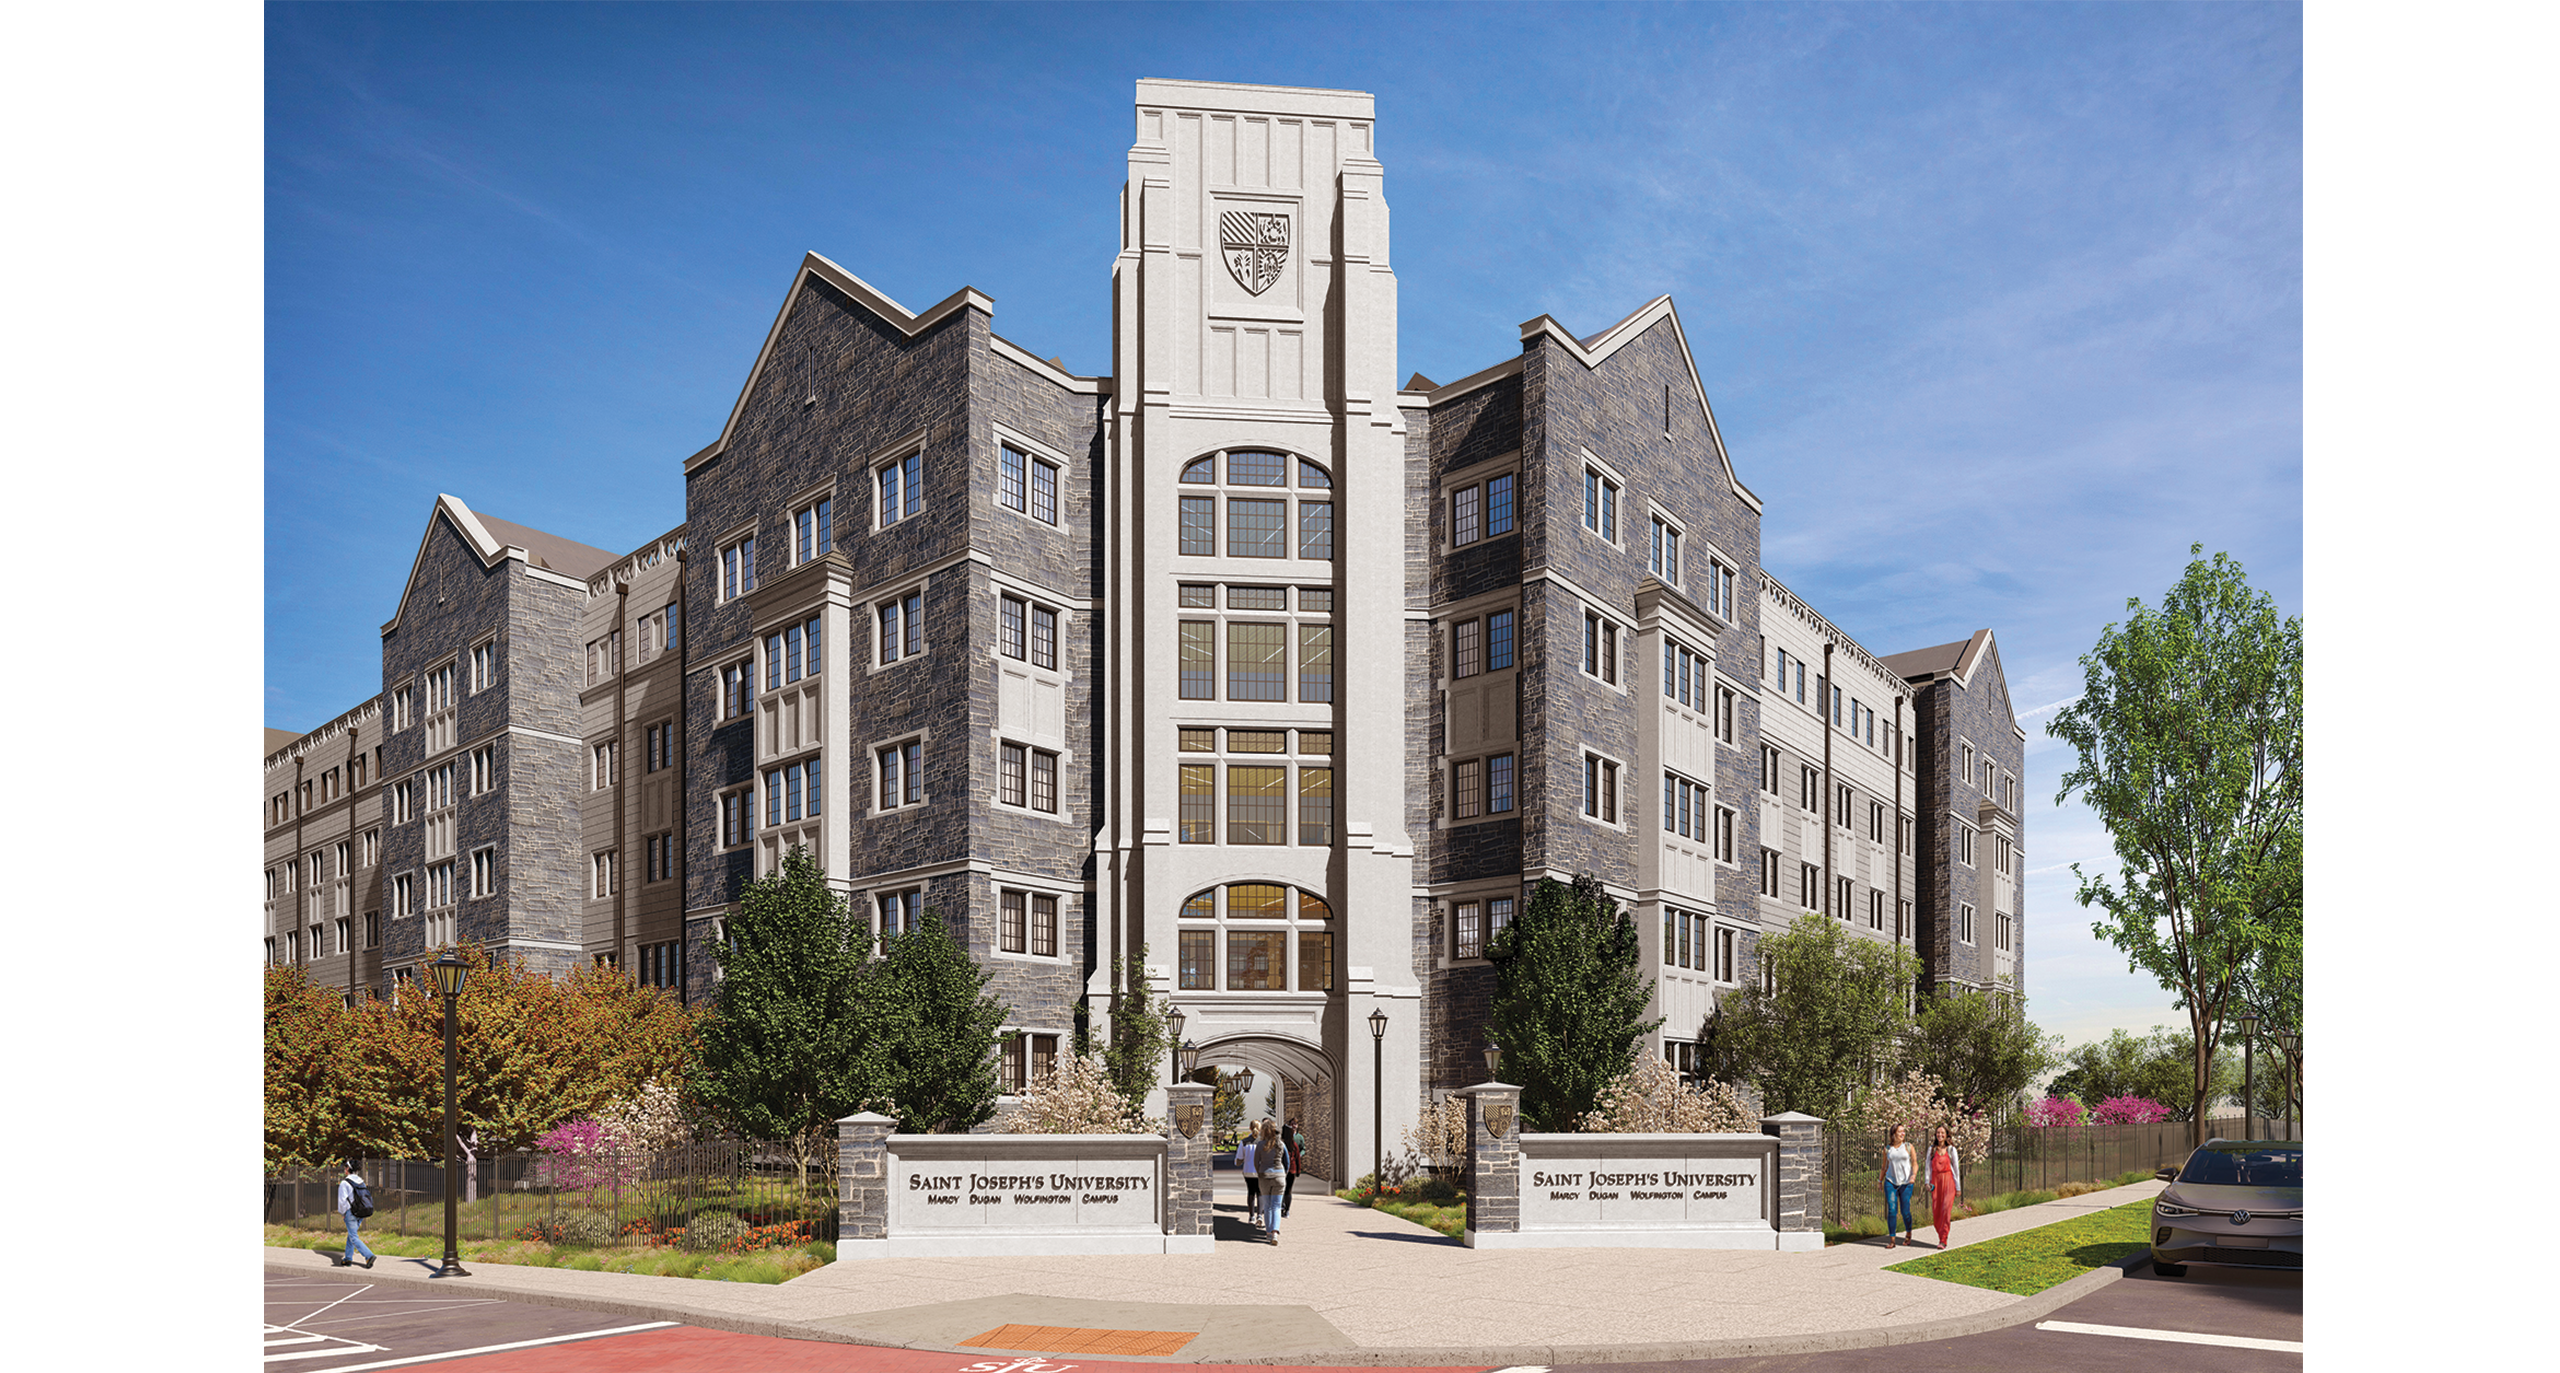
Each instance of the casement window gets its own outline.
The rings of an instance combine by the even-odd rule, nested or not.
[[[765,637],[766,680],[767,690],[777,690],[786,684],[819,674],[822,654],[822,620],[813,616],[800,623],[788,625]]]
[[[920,888],[912,888],[898,891],[878,893],[874,903],[877,914],[877,933],[883,937],[911,932],[919,927],[922,913]]]
[[[1482,639],[1482,623],[1480,619],[1468,619],[1454,624],[1452,632],[1452,676],[1460,680],[1483,672]]]
[[[765,825],[770,829],[787,823],[819,818],[822,813],[823,772],[819,760],[815,758],[764,771],[764,786],[766,801]]]
[[[1676,586],[1680,581],[1680,531],[1661,516],[1651,516],[1648,552],[1648,571],[1664,583]]]
[[[328,868],[326,854],[316,852],[307,856],[308,872],[308,884],[315,888],[327,880]]]
[[[1614,686],[1618,679],[1618,625],[1586,610],[1582,671]]]
[[[1334,504],[1330,500],[1320,501],[1300,500],[1298,504],[1298,558],[1310,561],[1331,561],[1334,556]]]
[[[1708,916],[1666,907],[1664,914],[1663,958],[1665,966],[1702,971],[1710,969],[1710,938],[1712,923]]]
[[[1225,770],[1227,842],[1232,845],[1274,845],[1286,843],[1287,771],[1285,767],[1231,765]]]
[[[1663,780],[1663,830],[1686,839],[1705,841],[1709,838],[1711,811],[1708,786],[1666,770]]]
[[[412,686],[402,685],[394,690],[392,697],[392,728],[394,732],[410,728],[414,722],[414,703]]]
[[[497,682],[499,660],[496,641],[492,638],[475,645],[470,652],[470,692],[475,693],[494,687]]]
[[[1178,842],[1186,844],[1215,844],[1215,767],[1210,765],[1182,765],[1179,769],[1179,805]]]
[[[430,814],[451,808],[456,803],[456,764],[448,762],[426,773],[425,808]]]
[[[1894,931],[1894,938],[1899,939],[1912,937],[1914,928],[1912,903],[1906,900],[1899,902]]]
[[[1912,854],[1914,845],[1914,820],[1910,817],[1898,817],[1899,851],[1905,854]]]
[[[732,848],[750,843],[753,832],[752,790],[740,789],[724,793],[720,797],[720,841],[723,848]]]
[[[1486,947],[1493,937],[1509,924],[1516,904],[1516,896],[1504,895],[1485,898],[1475,898],[1453,903],[1450,908],[1450,922],[1452,934],[1452,957],[1459,959],[1476,959],[1484,956]]]
[[[1334,698],[1334,627],[1328,624],[1302,624],[1298,625],[1299,651],[1299,700],[1303,703],[1330,703]]]
[[[1177,986],[1181,990],[1287,991],[1325,991],[1333,986],[1332,907],[1315,892],[1265,883],[1239,883],[1197,892],[1181,905],[1177,930],[1178,963]],[[1218,977],[1222,943],[1224,977]]]
[[[1853,919],[1855,906],[1854,895],[1855,890],[1853,878],[1841,877],[1837,879],[1837,896],[1832,911],[1839,918],[1845,921]]]
[[[1995,925],[1996,949],[2005,952],[2013,949],[2013,918],[2009,913],[1995,912]]]
[[[2005,835],[1995,835],[1996,871],[2002,875],[2009,875],[2012,869],[2013,845]]]
[[[1962,743],[1960,747],[1961,768],[1967,785],[1975,785],[1977,781],[1974,749],[1970,743]]]
[[[1286,660],[1287,628],[1285,624],[1229,621],[1227,625],[1227,699],[1234,701],[1284,701],[1288,698]]]
[[[1800,765],[1799,807],[1805,812],[1819,814],[1819,808],[1820,771],[1809,765]]]
[[[1871,841],[1881,843],[1884,839],[1884,805],[1880,802],[1870,802],[1868,809],[1869,824],[1868,829],[1868,837]]]
[[[730,665],[722,670],[722,718],[727,719],[741,718],[749,714],[753,706],[753,678],[751,661],[741,661]]]
[[[877,468],[878,525],[884,528],[922,513],[924,497],[921,478],[922,453],[917,452],[890,461]]]
[[[365,831],[361,837],[360,846],[360,862],[363,867],[370,868],[378,865],[379,861],[380,829],[376,828]]]
[[[1179,519],[1178,552],[1184,556],[1214,556],[1216,552],[1215,517],[1215,498],[1184,496],[1179,499]]]
[[[921,740],[911,740],[877,749],[876,757],[879,779],[879,810],[883,811],[920,804],[926,799],[923,786]]]
[[[1334,789],[1334,768],[1301,766],[1298,770],[1299,843],[1303,846],[1318,847],[1329,846],[1333,840],[1335,804]]]
[[[615,785],[615,762],[616,746],[612,741],[593,745],[591,752],[591,789],[596,790],[608,789]]]
[[[471,756],[471,795],[482,795],[494,790],[496,786],[495,747],[491,745],[474,750]]]
[[[425,711],[431,715],[451,710],[454,704],[455,665],[448,662],[428,672],[425,679]]]
[[[805,564],[827,554],[833,547],[831,498],[821,498],[796,510],[793,519],[796,563]]]
[[[621,634],[618,628],[587,644],[587,684],[592,685],[605,681],[619,674],[622,669],[621,646]]]
[[[1584,759],[1584,815],[1607,824],[1617,824],[1618,792],[1618,763],[1586,753]]]
[[[1820,870],[1815,864],[1799,863],[1798,903],[1801,908],[1808,911],[1819,911],[1821,902]]]
[[[921,588],[900,597],[881,603],[877,608],[879,628],[879,664],[884,666],[921,653],[925,649]]]
[[[348,766],[349,787],[353,790],[360,790],[365,786],[368,772],[368,757],[359,752],[350,762]]]
[[[1959,823],[1955,828],[1956,861],[1968,866],[1975,866],[1975,841],[1977,832],[1973,827]]]
[[[1003,952],[1044,957],[1057,956],[1058,898],[1051,894],[1005,889],[1000,892],[1000,948]]]
[[[363,916],[363,928],[364,948],[379,948],[381,941],[380,924],[381,918],[379,912],[369,912]]]
[[[683,974],[682,944],[679,940],[660,943],[642,945],[639,950],[639,961],[635,978],[641,986],[656,988],[673,988],[681,985]]]
[[[1617,510],[1620,488],[1616,482],[1604,476],[1595,468],[1586,467],[1585,478],[1583,522],[1586,528],[1612,544],[1617,542]]]
[[[1780,886],[1781,857],[1777,851],[1763,848],[1761,852],[1761,874],[1760,891],[1763,896],[1777,898],[1781,895]]]
[[[1056,669],[1058,649],[1058,611],[1011,596],[1001,596],[1000,601],[1000,652],[1005,656],[1029,662],[1038,667]]]
[[[1711,668],[1709,659],[1672,639],[1664,638],[1663,645],[1664,695],[1689,708],[1703,710],[1707,707]]]
[[[1007,444],[999,447],[999,499],[1004,506],[1048,524],[1057,524],[1058,466]]]
[[[723,547],[720,552],[721,578],[721,602],[734,600],[754,590],[756,585],[755,538],[750,535]]]
[[[1284,539],[1287,501],[1275,499],[1231,497],[1227,501],[1228,540],[1227,553],[1229,557],[1278,559],[1286,555]]]
[[[334,845],[333,852],[335,869],[342,878],[352,872],[353,843],[348,841],[343,841]]]
[[[608,850],[595,853],[591,857],[592,879],[592,896],[599,899],[610,897],[615,894],[615,852]]]
[[[1729,864],[1735,863],[1735,843],[1736,813],[1731,809],[1719,806],[1714,809],[1713,853],[1717,861]]]
[[[1002,1063],[1002,1088],[1017,1095],[1025,1091],[1054,1069],[1058,1039],[1056,1035],[1018,1033],[1005,1036],[1001,1041]]]
[[[1057,788],[1059,754],[1006,741],[1000,745],[1000,799],[1003,803],[1046,813],[1057,813]]]
[[[412,874],[403,873],[393,876],[391,881],[390,900],[391,914],[394,919],[408,918],[416,913],[416,891]]]
[[[668,880],[673,876],[676,856],[674,849],[675,837],[672,831],[647,836],[644,841],[645,859],[645,882],[652,883]]]
[[[1735,954],[1736,932],[1729,928],[1718,928],[1713,931],[1713,956],[1712,975],[1717,983],[1732,984],[1735,980]]]
[[[1184,608],[1214,608],[1216,604],[1216,584],[1184,583],[1178,587],[1178,605]]]
[[[1831,821],[1842,828],[1854,828],[1855,807],[1853,789],[1844,783],[1836,787],[1836,807]]]
[[[1734,569],[1719,558],[1710,558],[1703,588],[1705,605],[1710,612],[1731,623],[1735,618],[1734,603],[1736,576]]]
[[[651,773],[672,767],[675,760],[674,749],[674,723],[669,721],[649,725],[644,729],[645,751],[645,771]]]
[[[1969,903],[1959,904],[1957,936],[1960,943],[1971,945],[1975,943],[1975,907]]]
[[[1463,547],[1478,541],[1513,533],[1515,525],[1517,473],[1506,473],[1453,491],[1450,500],[1450,543],[1452,547]]]
[[[1885,921],[1885,894],[1879,890],[1871,890],[1869,896],[1869,928],[1876,930],[1883,930]]]
[[[1179,623],[1179,695],[1181,699],[1215,700],[1215,621],[1187,621]]]
[[[1761,748],[1761,790],[1773,796],[1779,795],[1780,755],[1776,748],[1763,744]]]
[[[496,895],[497,871],[494,847],[483,847],[471,853],[471,883],[470,896],[476,899]]]

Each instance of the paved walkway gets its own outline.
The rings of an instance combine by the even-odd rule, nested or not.
[[[2063,1289],[2027,1299],[1883,1270],[1933,1249],[1885,1248],[1880,1239],[1807,1253],[1623,1249],[1473,1250],[1423,1227],[1321,1195],[1309,1195],[1281,1226],[1281,1245],[1248,1244],[1240,1182],[1221,1177],[1215,1254],[1035,1258],[983,1257],[839,1262],[777,1286],[485,1264],[461,1283],[522,1299],[756,1333],[949,1350],[1002,1324],[1198,1333],[1169,1361],[1493,1365],[1690,1358],[1861,1347],[1970,1333],[2030,1318],[2053,1305]],[[2145,1183],[1954,1223],[1955,1248],[2148,1197],[2163,1184]],[[384,1259],[368,1278],[425,1282],[431,1261]],[[327,1258],[310,1250],[268,1249],[270,1267],[326,1269]],[[2068,1287],[2112,1278],[2105,1269]]]

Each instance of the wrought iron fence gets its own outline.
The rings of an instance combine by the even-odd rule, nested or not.
[[[669,1233],[705,1211],[726,1211],[752,1227],[805,1222],[807,1239],[831,1241],[837,1238],[837,1158],[832,1137],[821,1139],[804,1180],[787,1144],[753,1141],[712,1141],[656,1150],[559,1155],[523,1150],[484,1157],[466,1164],[458,1221],[461,1237],[477,1240],[557,1234],[562,1216],[585,1211],[603,1217],[616,1238]],[[367,1233],[442,1236],[444,1173],[441,1163],[367,1158],[361,1167],[377,1211],[363,1223]],[[322,1233],[343,1232],[334,1204],[341,1172],[334,1168],[289,1168],[268,1179],[266,1222]]]
[[[2165,1122],[2156,1124],[2034,1127],[2021,1123],[1994,1126],[1988,1158],[1964,1159],[1964,1190],[1982,1197],[2020,1191],[2053,1191],[2065,1185],[2109,1182],[2129,1172],[2148,1172],[2183,1162],[2193,1147],[2193,1122]],[[1884,1203],[1876,1149],[1863,1140],[1846,1138],[1838,1126],[1825,1126],[1825,1210],[1828,1223],[1845,1228],[1853,1217],[1875,1217],[1880,1231]],[[2250,1138],[2300,1138],[2299,1122],[2261,1119]],[[2207,1137],[2242,1138],[2245,1127],[2242,1116],[2208,1120]],[[1915,1208],[1927,1212],[1925,1164],[1916,1176]]]

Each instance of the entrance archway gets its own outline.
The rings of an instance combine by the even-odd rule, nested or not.
[[[1245,1066],[1275,1085],[1275,1118],[1285,1123],[1294,1115],[1306,1139],[1306,1156],[1300,1170],[1333,1186],[1342,1179],[1336,1164],[1341,1156],[1339,1072],[1319,1048],[1299,1041],[1268,1037],[1238,1036],[1201,1045],[1199,1060],[1203,1068]]]

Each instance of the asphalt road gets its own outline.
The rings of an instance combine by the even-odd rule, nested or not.
[[[475,1373],[717,1373],[750,1368],[766,1373],[1128,1373],[1164,1363],[1061,1358],[1047,1362],[993,1354],[986,1358],[751,1336],[497,1299],[366,1283],[363,1273],[267,1278],[267,1363],[277,1373],[342,1373],[387,1366],[440,1366]],[[2297,1373],[2304,1364],[2301,1352],[2209,1342],[2228,1339],[2299,1343],[2303,1338],[2301,1274],[2195,1266],[2177,1280],[2155,1277],[2147,1266],[2037,1321],[1964,1338],[1859,1350],[1704,1361],[1609,1365],[1617,1373],[1950,1373],[1979,1370],[2048,1373],[2059,1365],[2080,1373],[2158,1373]],[[2061,1329],[2057,1325],[2097,1326],[2131,1334]]]

